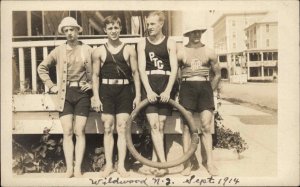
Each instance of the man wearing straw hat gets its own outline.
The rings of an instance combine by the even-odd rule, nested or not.
[[[80,177],[81,175],[81,166],[85,150],[85,146],[86,142],[85,137],[85,127],[90,107],[90,98],[88,91],[92,89],[91,78],[92,69],[91,62],[91,56],[92,48],[77,40],[80,32],[82,32],[82,28],[73,17],[65,17],[58,26],[58,33],[66,35],[67,42],[57,47],[53,50],[50,53],[41,63],[38,67],[38,74],[51,93],[57,94],[57,109],[59,112],[59,116],[63,131],[63,146],[66,163],[67,166],[66,177],[73,177],[71,176]],[[57,79],[57,84],[53,83],[49,75],[49,68],[52,66],[56,66],[58,76]],[[76,137],[76,143],[75,148],[73,142],[73,132]],[[75,164],[73,168],[73,159],[74,147],[75,149]]]
[[[201,142],[199,151],[200,151],[199,155],[196,154],[200,166],[202,162],[201,154],[201,149],[203,149],[205,161],[203,164],[211,176],[212,175],[217,175],[217,168],[213,165],[212,154],[212,137],[213,121],[214,101],[213,92],[218,86],[221,77],[220,74],[220,67],[217,61],[217,57],[212,49],[210,49],[201,42],[201,36],[206,31],[206,27],[201,24],[197,25],[188,25],[185,29],[183,35],[189,39],[187,44],[181,49],[179,49],[177,54],[181,70],[181,83],[179,95],[179,103],[183,106],[192,114],[194,112],[199,112],[200,116],[200,133]],[[184,119],[183,121],[184,125],[183,134],[183,147],[185,153],[189,146],[191,141],[189,129]],[[184,165],[186,165],[181,175],[189,175],[191,171],[191,162],[187,161]],[[203,147],[200,147],[202,143]]]

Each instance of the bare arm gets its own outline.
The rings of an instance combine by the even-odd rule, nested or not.
[[[154,92],[153,91],[149,83],[148,77],[146,73],[146,64],[145,47],[145,41],[144,39],[140,41],[137,46],[138,52],[138,67],[141,79],[142,82],[145,89],[147,93],[147,97],[150,102],[155,102],[157,101],[157,97],[158,95]]]
[[[102,111],[102,106],[99,95],[99,79],[101,64],[101,47],[100,47],[96,49],[95,49],[92,54],[92,59],[93,63],[92,68],[93,66],[92,81],[92,85],[94,101],[95,102],[93,106],[92,106],[98,113],[101,109]]]
[[[212,89],[215,90],[216,90],[218,86],[221,79],[221,69],[219,64],[217,60],[217,56],[212,50],[210,53],[210,62],[212,70],[214,74],[214,76],[212,80],[211,81]]]
[[[171,74],[170,74],[168,83],[165,90],[161,95],[161,101],[163,102],[167,102],[169,100],[170,94],[172,90],[174,83],[176,79],[178,67],[177,57],[176,50],[176,44],[174,40],[169,39],[167,45],[168,45],[169,55],[171,70]],[[168,98],[166,98],[166,95],[168,95]]]
[[[134,48],[130,46],[129,51],[129,55],[130,64],[134,81],[135,89],[135,97],[133,105],[134,105],[133,107],[134,109],[139,102],[140,102],[141,96],[141,86],[139,73],[138,68],[137,60],[137,56],[136,52]]]

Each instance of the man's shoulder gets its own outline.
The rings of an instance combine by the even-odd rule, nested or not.
[[[104,45],[100,45],[100,46],[96,48],[93,50],[95,54],[95,51],[97,53],[101,53],[105,52],[105,48]]]
[[[125,43],[124,46],[124,52],[128,53],[126,52],[130,53],[134,51],[135,49],[133,45],[135,44]]]
[[[82,46],[85,48],[90,50],[91,49],[93,48],[89,45],[83,43]]]
[[[140,48],[140,47],[144,48],[146,43],[146,38],[144,37],[140,39],[137,43],[137,47]]]

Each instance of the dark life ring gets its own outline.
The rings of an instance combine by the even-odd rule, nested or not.
[[[179,158],[175,160],[167,162],[154,162],[145,158],[139,153],[137,151],[134,146],[132,141],[131,130],[133,120],[135,119],[137,115],[142,109],[148,105],[149,105],[149,103],[148,99],[145,99],[141,102],[140,102],[138,106],[134,109],[126,123],[126,140],[127,146],[129,150],[134,157],[135,158],[143,164],[151,167],[158,168],[168,168],[176,166],[181,164],[188,160],[193,154],[196,150],[197,149],[197,145],[199,142],[198,129],[197,129],[194,121],[193,116],[188,113],[187,110],[178,103],[171,99],[169,99],[168,104],[178,109],[178,110],[186,120],[189,126],[189,127],[191,134],[191,143],[189,148],[187,152],[185,153]]]

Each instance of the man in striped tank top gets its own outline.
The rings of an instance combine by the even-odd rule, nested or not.
[[[118,140],[117,144],[118,150],[118,162],[117,171],[121,177],[126,177],[130,174],[125,170],[124,163],[127,149],[125,135],[126,122],[129,117],[129,115],[139,102],[141,98],[140,89],[140,82],[137,64],[136,50],[129,45],[127,45],[120,41],[119,36],[122,28],[120,18],[113,16],[107,16],[104,21],[104,30],[108,36],[108,42],[105,44],[95,49],[92,55],[93,63],[93,77],[92,75],[93,85],[94,101],[92,105],[97,112],[102,111],[101,118],[104,125],[104,144],[106,163],[104,171],[99,174],[103,177],[106,177],[114,171],[113,166],[113,152],[114,140],[113,135],[114,125],[115,123],[118,135]],[[131,81],[132,78],[133,80],[135,88],[135,94],[132,88]],[[99,81],[99,76],[100,78],[100,84]]]
[[[201,34],[207,30],[202,26],[192,26],[185,29],[184,36],[189,38],[188,44],[181,49],[179,49],[177,55],[181,70],[181,76],[182,80],[179,95],[179,103],[183,106],[192,114],[194,112],[199,112],[200,116],[200,125],[199,129],[201,133],[200,136],[201,142],[203,146],[202,150],[205,159],[203,164],[211,175],[217,175],[217,168],[213,165],[212,154],[212,139],[213,117],[214,106],[213,91],[217,88],[221,78],[220,73],[220,67],[217,61],[217,57],[212,49],[207,48],[201,41]],[[189,129],[185,120],[183,120],[184,125],[183,136],[183,147],[185,153],[188,149],[191,141]],[[189,175],[191,171],[191,162],[187,161],[185,164],[185,168],[182,172],[182,175]],[[201,151],[201,143],[198,155],[196,154],[200,166],[202,162]]]
[[[162,33],[165,17],[163,12],[156,11],[150,13],[147,18],[147,29],[149,36],[138,43],[138,63],[141,79],[143,84],[142,95],[142,99],[147,98],[151,104],[147,106],[145,110],[148,121],[151,127],[151,134],[154,147],[152,157],[152,161],[166,162],[165,154],[164,150],[163,133],[164,126],[167,116],[171,115],[172,109],[167,103],[170,97],[174,99],[175,93],[173,90],[173,86],[176,78],[178,68],[176,54],[176,43]],[[152,167],[149,171],[157,176],[164,176],[167,172],[166,168],[158,170]]]

